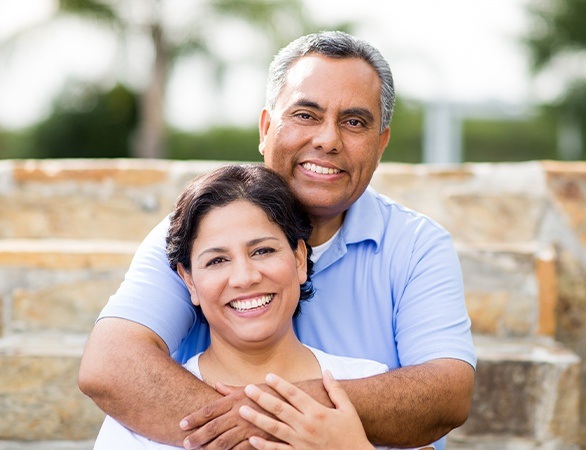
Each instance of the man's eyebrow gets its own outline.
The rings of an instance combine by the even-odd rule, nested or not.
[[[291,106],[298,107],[304,107],[322,111],[324,110],[324,108],[314,101],[306,99],[301,99],[297,101]]]

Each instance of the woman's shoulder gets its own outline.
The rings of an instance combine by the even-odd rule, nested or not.
[[[320,365],[322,373],[326,370],[329,370],[334,378],[339,380],[344,379],[350,379],[361,378],[378,374],[383,373],[389,370],[388,366],[380,362],[368,359],[336,355],[330,354],[318,349],[308,346],[315,356]]]

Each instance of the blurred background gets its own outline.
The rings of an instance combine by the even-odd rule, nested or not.
[[[263,106],[267,67],[278,49],[300,35],[324,29],[342,29],[372,42],[389,61],[395,80],[398,102],[392,124],[392,138],[382,160],[411,163],[444,163],[522,161],[539,159],[583,160],[586,131],[586,0],[410,0],[362,0],[358,2],[339,0],[0,0],[0,158],[107,158],[120,157],[259,161],[257,119]]]

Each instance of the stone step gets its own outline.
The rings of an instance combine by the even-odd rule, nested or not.
[[[73,159],[69,160],[0,160],[0,239],[17,238],[23,239],[38,238],[142,240],[155,225],[170,212],[177,197],[189,179],[220,164],[211,162],[201,164],[155,160],[125,160],[113,159],[94,160]]]
[[[21,440],[28,441],[60,440],[67,441],[90,440],[95,438],[105,415],[78,389],[77,380],[80,360],[86,338],[86,335],[55,333],[28,333],[7,336],[0,339],[0,415],[0,440],[17,441]]]
[[[4,314],[0,314],[4,319],[0,325],[0,335],[20,332],[58,330],[66,332],[89,333],[100,310],[122,282],[125,273],[139,243],[126,241],[68,240],[10,240],[0,240],[0,297],[4,299],[0,306],[5,308]]]
[[[67,441],[14,441],[0,440],[0,450],[92,450],[95,442],[95,440]]]
[[[503,339],[475,335],[475,343],[478,359],[471,415],[463,426],[451,432],[448,439],[450,449],[494,450],[501,449],[522,450],[529,449],[578,450],[579,424],[580,360],[578,356],[550,338],[516,339]]]
[[[72,332],[89,332],[99,312],[109,297],[119,287],[139,242],[105,240],[21,239],[0,239],[0,294],[5,300],[6,315],[5,333],[50,330],[60,330]],[[557,299],[556,261],[555,250],[550,246],[536,243],[510,244],[466,244],[459,243],[457,247],[462,266],[468,308],[475,333],[504,337],[543,335],[553,336],[555,332],[555,311]]]
[[[0,160],[0,238],[50,238],[135,239],[146,234],[171,208],[177,196],[188,180],[221,164],[213,161],[181,161],[104,159],[98,160],[63,159],[59,160]],[[429,215],[451,231],[457,240],[469,242],[507,242],[530,241],[538,237],[540,222],[547,207],[547,182],[541,162],[530,162],[522,164],[472,164],[449,167],[384,163],[378,166],[371,184],[381,192],[406,205]]]
[[[544,448],[569,450],[575,448],[578,430],[579,357],[549,338],[513,340],[475,336],[478,360],[472,411],[466,424],[449,434],[450,448],[486,450],[499,448],[506,449]],[[0,339],[0,418],[0,442],[24,440],[31,441],[57,440],[62,441],[89,441],[96,436],[105,415],[77,388],[77,371],[85,339],[83,335],[42,333],[13,335]],[[87,442],[66,442],[67,445],[86,445]]]

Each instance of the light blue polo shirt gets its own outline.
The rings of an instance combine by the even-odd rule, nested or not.
[[[476,359],[470,331],[470,320],[466,310],[460,265],[450,234],[429,218],[394,202],[369,188],[348,211],[339,234],[315,265],[313,279],[316,295],[302,306],[302,312],[295,320],[295,329],[303,343],[333,354],[371,359],[381,362],[392,368],[422,363],[437,358],[453,358],[463,360],[475,367]],[[165,252],[165,238],[169,222],[166,218],[149,235],[141,245],[119,290],[110,299],[99,317],[121,317],[147,326],[163,338],[176,361],[183,363],[209,345],[209,331],[206,325],[198,323],[187,290],[178,275],[169,268]],[[441,441],[437,448],[444,448]]]

